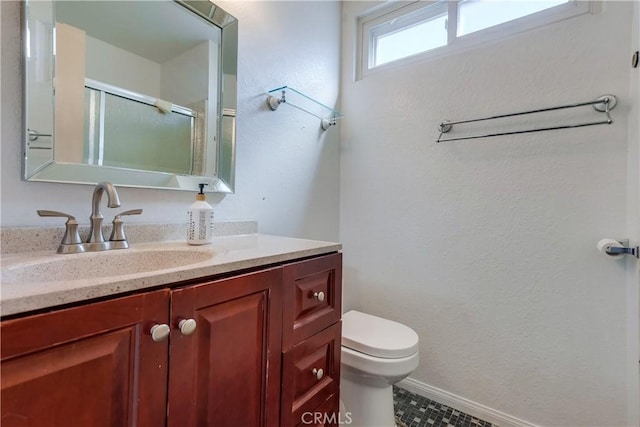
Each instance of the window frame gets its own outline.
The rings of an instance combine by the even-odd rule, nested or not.
[[[355,80],[359,80],[382,71],[402,67],[415,62],[459,52],[498,40],[508,38],[520,33],[568,19],[588,13],[593,14],[601,11],[601,0],[572,0],[563,4],[470,33],[461,36],[457,36],[458,20],[458,5],[465,0],[438,0],[430,1],[416,0],[408,2],[396,2],[390,7],[377,8],[362,15],[357,18],[357,36]],[[375,38],[423,21],[428,18],[440,16],[444,9],[447,14],[447,44],[419,53],[382,64],[377,66],[373,66],[375,59]],[[379,28],[391,21],[395,21],[390,25],[386,25],[385,32]]]
[[[368,43],[368,69],[374,68],[376,57],[376,45],[374,40],[381,36],[391,34],[403,29],[441,16],[444,11],[446,17],[448,14],[448,4],[438,1],[429,1],[429,6],[424,7],[424,2],[418,2],[408,5],[413,7],[402,7],[389,14],[385,14],[380,17],[365,22],[363,29],[369,38]],[[377,67],[384,65],[383,63]]]

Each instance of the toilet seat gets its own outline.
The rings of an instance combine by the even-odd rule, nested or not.
[[[384,358],[372,356],[363,353],[343,346],[341,352],[342,376],[349,376],[349,370],[368,377],[369,384],[375,379],[381,385],[386,386],[404,377],[414,370],[415,370],[419,363],[419,353],[416,352],[409,356],[400,358]]]
[[[342,346],[370,356],[389,359],[397,359],[409,357],[417,353],[419,338],[415,331],[403,324],[353,310],[342,315]]]

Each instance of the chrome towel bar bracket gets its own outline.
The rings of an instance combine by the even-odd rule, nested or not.
[[[438,127],[440,134],[436,142],[438,143],[443,142],[465,140],[517,134],[529,133],[552,130],[565,129],[605,124],[611,124],[614,122],[609,112],[614,108],[617,103],[617,98],[613,95],[602,95],[595,100],[591,101],[545,108],[526,111],[458,121],[443,120]],[[455,125],[506,118],[511,117],[552,111],[591,105],[596,111],[606,113],[606,119],[598,121],[574,124],[563,125],[548,127],[505,132],[490,133],[486,134],[470,136],[442,139],[443,134],[450,132]]]

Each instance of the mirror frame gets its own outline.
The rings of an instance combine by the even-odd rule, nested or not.
[[[102,181],[108,181],[118,186],[160,189],[198,191],[198,183],[207,183],[206,192],[233,193],[235,188],[236,140],[237,78],[238,20],[215,4],[207,0],[171,0],[176,4],[183,7],[221,30],[221,40],[219,52],[219,70],[216,82],[219,96],[216,102],[216,172],[214,176],[179,175],[171,173],[150,171],[75,163],[56,162],[53,154],[55,150],[55,124],[52,139],[52,159],[42,165],[29,176],[28,167],[28,160],[30,136],[27,126],[28,81],[27,76],[27,54],[28,0],[25,0],[22,10],[23,40],[22,46],[23,68],[23,145],[22,178],[26,181],[50,182],[94,185]],[[50,0],[51,7],[55,9],[55,0]],[[53,79],[52,81],[52,103],[53,101]],[[165,185],[159,185],[157,181],[162,181]]]

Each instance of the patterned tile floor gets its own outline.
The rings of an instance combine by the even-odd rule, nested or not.
[[[431,400],[413,393],[401,388],[393,386],[394,406],[396,419],[400,421],[398,427],[403,424],[407,427],[496,427],[490,423]]]

